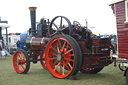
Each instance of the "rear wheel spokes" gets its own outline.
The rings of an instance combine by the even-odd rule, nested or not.
[[[68,65],[64,63],[64,65],[65,65],[67,69],[66,70],[70,71],[71,70]]]
[[[60,62],[55,66],[54,71],[56,71],[60,64]]]
[[[57,41],[60,47],[61,50],[62,47],[61,40],[59,38],[58,41]]]
[[[68,50],[66,53],[65,51],[65,55],[71,52],[72,51],[74,50],[72,49]]]
[[[69,58],[64,58],[64,60],[70,61],[74,63],[74,60]]]
[[[51,48],[53,51],[58,53],[57,49],[55,49],[55,48],[51,46]]]
[[[60,62],[60,73],[62,73],[62,67]]]
[[[74,56],[73,52],[73,48],[71,46],[66,40],[60,39],[56,39],[56,42],[53,42],[56,44],[51,44],[50,48],[51,46],[51,53],[52,53],[50,58],[49,56],[49,62],[53,62],[52,67],[54,67],[54,72],[58,73],[58,71],[60,75],[65,75],[71,71],[73,67],[75,59],[74,61],[74,58],[71,57]],[[58,58],[56,57],[61,56],[61,60],[56,59]],[[71,63],[73,64],[70,64]]]
[[[57,54],[54,52],[52,52],[53,55],[57,57]]]
[[[58,62],[58,60],[57,60],[53,63],[54,67]]]

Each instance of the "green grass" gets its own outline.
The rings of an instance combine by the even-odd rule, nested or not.
[[[30,69],[28,73],[26,74],[20,74],[16,73],[14,69],[13,68],[12,58],[14,57],[6,57],[6,60],[0,60],[0,85],[126,85],[125,81],[125,77],[123,76],[123,72],[120,71],[118,67],[114,67],[113,64],[110,65],[106,67],[100,72],[97,74],[82,74],[80,71],[76,76],[77,80],[61,79],[54,78],[48,71],[49,70],[44,70],[41,66],[39,61],[37,64],[35,64],[31,63]]]

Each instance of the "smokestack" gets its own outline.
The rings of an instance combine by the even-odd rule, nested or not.
[[[36,32],[36,7],[29,7],[31,20],[31,35],[33,36]]]

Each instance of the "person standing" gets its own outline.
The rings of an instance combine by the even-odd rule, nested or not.
[[[16,42],[17,48],[17,50],[21,48],[20,47],[19,40]]]
[[[24,41],[20,40],[19,43],[20,46],[18,47],[21,49],[23,49],[24,43]]]
[[[2,44],[2,40],[0,40],[0,59],[2,59],[2,52],[3,48]]]

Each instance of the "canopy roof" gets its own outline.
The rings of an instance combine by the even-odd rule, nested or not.
[[[127,1],[125,0],[118,0],[114,1],[108,4],[110,5],[110,6],[116,3],[122,2],[123,1]]]
[[[11,26],[8,24],[0,23],[0,27],[2,27],[2,30],[6,28],[9,28]]]

